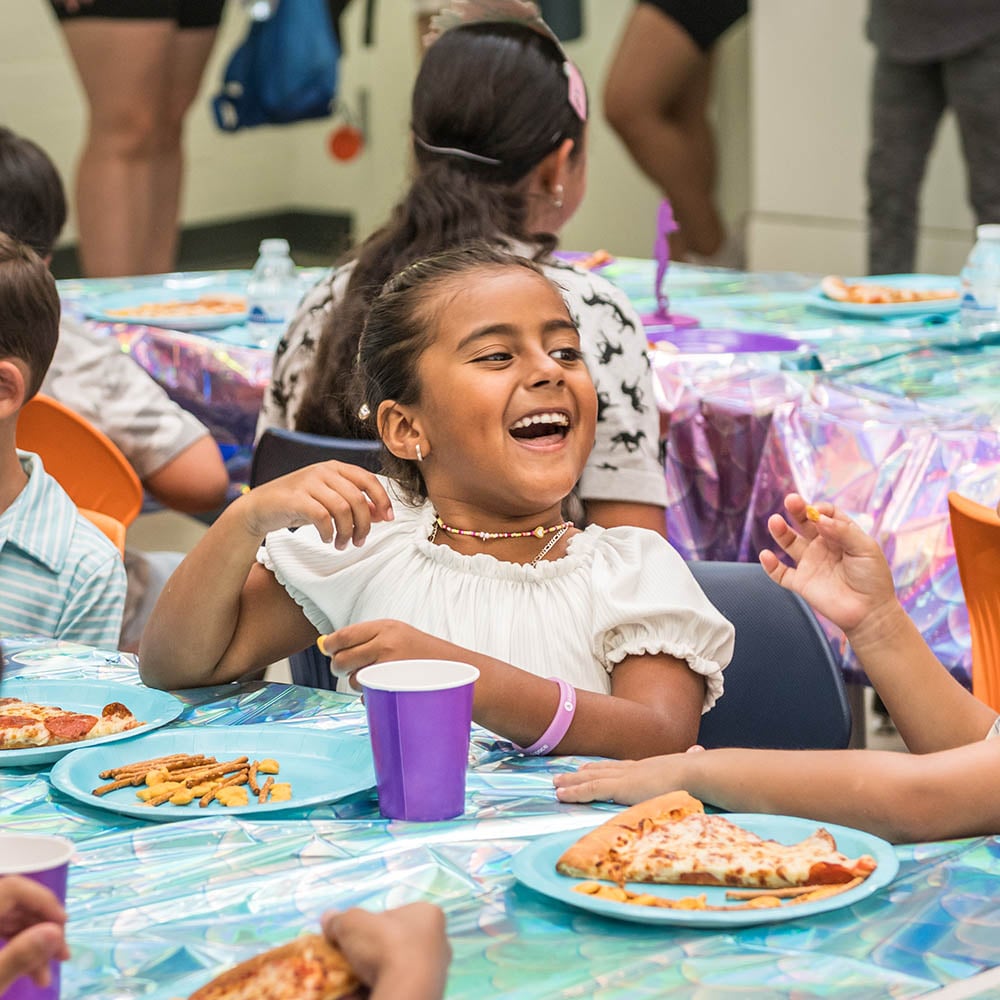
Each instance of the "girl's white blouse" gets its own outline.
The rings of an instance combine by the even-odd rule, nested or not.
[[[558,676],[578,688],[608,694],[613,667],[628,655],[666,653],[683,660],[706,679],[705,712],[723,692],[722,672],[732,656],[735,629],[706,598],[678,553],[655,532],[633,527],[602,528],[594,525],[570,538],[566,556],[534,566],[505,562],[486,554],[467,556],[429,541],[435,511],[428,502],[418,508],[396,501],[394,521],[375,525],[362,546],[339,551],[321,539],[313,526],[269,533],[257,557],[286,589],[321,635],[349,624],[380,619],[395,619],[425,632],[544,677]]]

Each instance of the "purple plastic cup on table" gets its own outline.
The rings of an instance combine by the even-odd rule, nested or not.
[[[362,669],[357,676],[363,691],[374,758],[380,813],[386,818],[416,821],[440,821],[463,814],[474,686],[480,671],[466,663],[436,660],[389,661]]]
[[[47,887],[65,906],[68,869],[74,847],[70,841],[62,837],[24,834],[0,834],[0,876],[20,875],[31,879]],[[50,966],[51,980],[48,986],[41,987],[25,976],[18,978],[2,995],[3,1000],[57,1000],[60,994],[60,963],[54,960]],[[0,937],[0,944],[7,943]]]

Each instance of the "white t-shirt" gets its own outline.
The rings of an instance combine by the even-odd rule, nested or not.
[[[645,332],[641,320],[625,294],[602,277],[557,260],[542,263],[544,272],[559,288],[579,330],[583,352],[597,392],[598,412],[595,443],[577,489],[581,500],[629,502],[665,506],[667,498],[664,471],[659,452],[659,414],[655,398]],[[306,295],[275,353],[272,379],[264,397],[257,428],[258,438],[269,425],[293,429],[328,315],[343,299],[353,264],[348,264],[325,275]],[[524,256],[532,256],[531,247],[516,245],[511,250]]]
[[[707,599],[678,553],[657,533],[629,526],[604,529],[594,524],[571,538],[565,557],[533,566],[504,562],[486,554],[466,556],[429,541],[435,512],[428,502],[417,508],[395,501],[395,521],[374,525],[363,546],[340,551],[322,540],[313,526],[269,533],[257,559],[274,574],[322,635],[352,623],[393,618],[420,630],[543,677],[557,676],[582,689],[608,694],[613,666],[629,655],[665,653],[683,660],[706,679],[705,712],[723,692],[722,672],[733,652],[734,628]]]

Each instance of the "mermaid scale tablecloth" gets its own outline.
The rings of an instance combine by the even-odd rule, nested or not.
[[[255,823],[226,817],[147,825],[74,803],[51,792],[44,770],[0,770],[4,827],[14,831],[64,834],[77,845],[68,889],[72,960],[63,973],[63,1000],[144,998],[158,1000],[187,996],[217,969],[313,927],[324,910],[359,905],[377,910],[422,898],[444,907],[454,954],[447,995],[454,1000],[557,998],[725,997],[751,994],[795,998],[913,997],[1000,964],[1000,838],[987,838],[900,848],[901,873],[888,889],[853,906],[814,918],[720,933],[619,923],[557,905],[513,882],[509,860],[525,843],[548,833],[591,826],[611,807],[567,806],[554,801],[549,775],[580,760],[519,758],[483,730],[474,731],[467,814],[459,820],[434,824],[391,823],[380,819],[369,794]],[[247,725],[271,720],[324,729],[364,731],[364,714],[357,700],[318,690],[257,682],[181,693],[188,707],[176,726]],[[5,637],[9,675],[136,681],[134,659],[70,644]]]

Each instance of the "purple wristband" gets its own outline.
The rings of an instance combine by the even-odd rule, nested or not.
[[[555,713],[548,727],[538,740],[528,747],[516,747],[522,754],[539,756],[547,754],[560,743],[571,725],[576,709],[576,693],[575,688],[563,679],[555,677],[547,678],[556,682],[559,687],[559,703]]]

